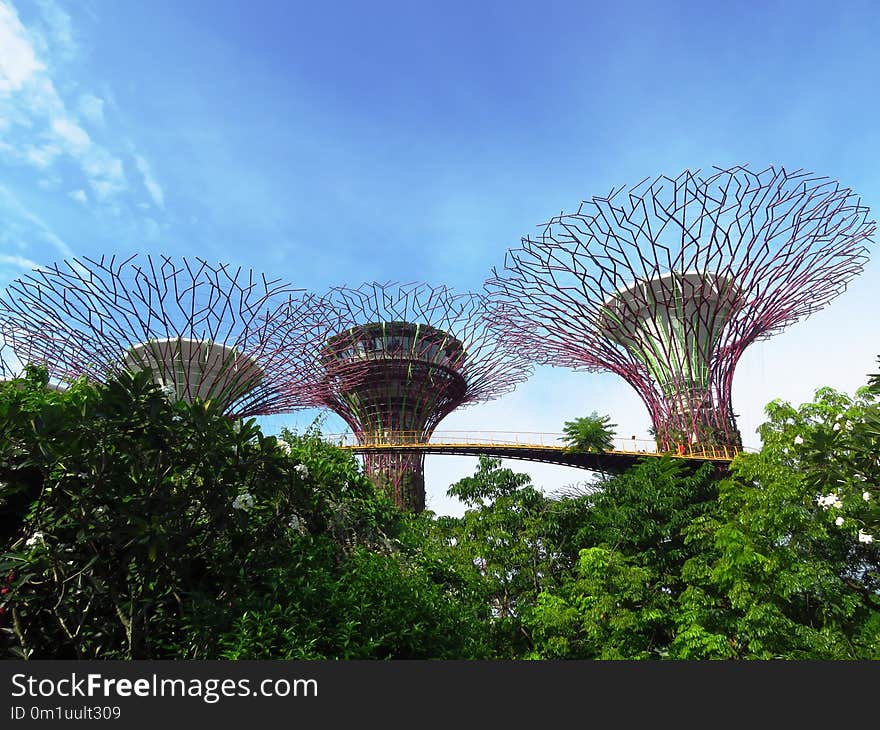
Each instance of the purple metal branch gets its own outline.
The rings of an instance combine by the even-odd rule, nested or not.
[[[495,271],[485,284],[492,302],[492,319],[517,349],[535,362],[582,370],[615,372],[629,382],[648,407],[661,447],[706,443],[741,444],[731,405],[731,384],[736,363],[749,343],[769,337],[816,311],[844,291],[848,282],[861,272],[868,255],[865,245],[877,227],[855,195],[835,182],[800,170],[792,172],[770,167],[756,174],[740,166],[716,170],[704,178],[688,170],[674,178],[662,176],[582,202],[576,213],[552,218],[538,238],[523,237],[520,247],[507,252],[504,272]]]
[[[155,375],[184,399],[207,398],[221,401],[227,415],[240,417],[284,412],[317,404],[316,391],[323,390],[325,375],[315,354],[338,324],[317,298],[287,284],[223,264],[210,265],[206,261],[132,256],[126,260],[81,258],[44,268],[13,282],[0,300],[4,337],[21,361],[46,363],[54,379],[85,377],[103,379],[118,371],[151,367]]]
[[[5,380],[13,378],[18,375],[18,369],[12,365],[14,357],[11,346],[4,341],[0,331],[0,380]]]

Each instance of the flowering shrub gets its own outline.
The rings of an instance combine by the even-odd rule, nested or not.
[[[464,652],[478,633],[467,626],[470,614],[459,605],[445,583],[433,583],[436,571],[411,564],[401,540],[409,521],[374,490],[351,455],[324,443],[315,432],[264,437],[254,420],[236,421],[222,416],[211,403],[170,401],[146,372],[100,385],[77,382],[61,394],[45,388],[45,373],[32,369],[27,380],[0,386],[0,536],[3,540],[0,573],[9,576],[0,593],[0,648],[3,654],[31,658],[217,658],[223,656],[313,657],[430,656]],[[376,576],[393,576],[394,584],[370,586],[354,576],[367,568]],[[283,605],[283,621],[275,612]]]
[[[248,510],[254,506],[254,496],[247,492],[240,494],[233,500],[232,505],[233,509]]]

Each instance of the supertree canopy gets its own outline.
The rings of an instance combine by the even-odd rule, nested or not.
[[[321,359],[331,386],[325,389],[323,404],[338,414],[349,425],[361,444],[388,445],[426,442],[439,422],[457,407],[495,398],[527,378],[531,370],[526,360],[509,348],[486,323],[484,297],[474,293],[454,293],[445,287],[433,288],[423,284],[369,284],[353,289],[339,286],[326,296],[330,306],[341,315],[343,326],[325,342]],[[379,487],[387,491],[398,506],[416,512],[425,508],[424,456],[418,452],[365,453],[365,470]]]
[[[486,280],[494,322],[518,349],[537,363],[595,371],[613,371],[629,382],[649,408],[659,448],[699,452],[710,445],[742,446],[730,400],[734,368],[746,347],[815,312],[843,291],[867,260],[866,243],[876,226],[851,190],[810,173],[771,167],[756,173],[739,166],[729,169],[716,168],[708,175],[687,171],[674,178],[662,176],[582,202],[576,213],[558,215],[545,224],[540,236],[523,238],[520,247],[507,252],[504,271]]]
[[[196,399],[215,401],[227,415],[239,417],[284,412],[315,404],[315,389],[324,389],[324,379],[316,353],[337,325],[316,297],[249,271],[195,260],[133,256],[124,260],[82,258],[40,269],[12,283],[0,300],[0,331],[21,363],[45,363],[54,379],[84,376],[101,380],[116,372],[150,369],[156,382],[164,386],[170,397],[192,402]]]
[[[0,381],[12,378],[15,374],[16,370],[12,364],[14,356],[9,345],[5,342],[0,333]]]

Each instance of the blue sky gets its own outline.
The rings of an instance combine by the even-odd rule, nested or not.
[[[0,286],[32,268],[73,256],[141,252],[204,257],[260,270],[314,291],[368,280],[417,280],[475,290],[518,240],[556,212],[574,210],[581,199],[656,174],[740,163],[808,168],[852,187],[873,210],[880,209],[880,129],[875,88],[880,66],[880,10],[875,2],[664,2],[420,2],[322,3],[254,1],[0,0]],[[802,403],[821,384],[853,391],[875,367],[880,348],[875,292],[880,278],[874,259],[861,277],[827,309],[747,353],[737,373],[733,395],[745,440],[755,446],[764,403],[777,396]],[[564,420],[596,410],[611,413],[624,434],[646,435],[647,415],[637,397],[616,377],[542,368],[511,396],[452,415],[440,427],[559,431]],[[439,512],[460,513],[461,506],[443,496],[449,482],[472,472],[475,459],[434,456],[427,462],[428,504]],[[549,490],[586,478],[584,472],[512,462]],[[267,429],[307,423],[315,413],[264,419]]]

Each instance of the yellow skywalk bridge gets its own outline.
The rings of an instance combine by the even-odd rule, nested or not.
[[[396,432],[391,438],[360,442],[351,434],[332,434],[323,436],[327,441],[358,454],[421,452],[428,454],[483,455],[548,463],[608,473],[621,473],[642,459],[666,456],[684,461],[693,467],[708,462],[725,469],[739,451],[735,447],[702,446],[697,450],[690,450],[686,445],[673,452],[659,452],[654,440],[615,439],[613,449],[601,453],[569,451],[565,446],[562,433],[477,431],[436,431],[426,443],[419,433]]]

